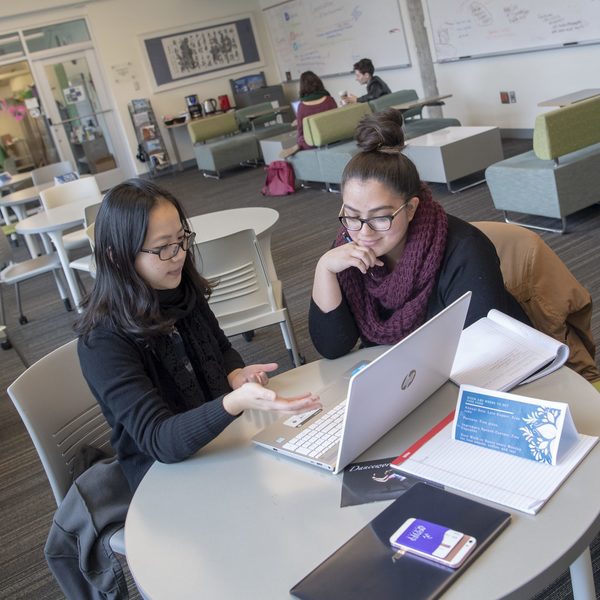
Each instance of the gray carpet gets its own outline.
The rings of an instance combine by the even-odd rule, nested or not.
[[[309,362],[319,358],[309,339],[307,329],[307,311],[314,267],[319,257],[330,245],[337,223],[336,218],[341,199],[339,194],[326,193],[318,189],[302,189],[292,196],[280,198],[264,198],[259,194],[265,175],[262,169],[240,169],[229,173],[220,181],[205,179],[193,168],[180,174],[164,176],[158,181],[181,199],[190,215],[243,206],[267,206],[279,210],[280,217],[272,235],[272,251],[277,271],[282,281],[301,350]],[[24,370],[14,350],[0,351],[0,504],[3,513],[0,522],[0,598],[49,600],[63,597],[44,561],[43,546],[55,507],[48,483],[36,453],[24,428],[6,393],[6,387]],[[10,335],[30,363],[74,337],[71,328],[77,314],[65,312],[50,276],[43,276],[23,285],[24,310],[30,321],[27,325],[19,326],[12,290],[4,288]],[[600,296],[600,275],[595,262],[598,256],[598,232],[600,228],[600,206],[596,205],[569,218],[570,233],[566,235],[543,234],[544,238],[597,300]],[[500,214],[494,210],[487,187],[482,185],[451,195],[444,186],[433,184],[432,188],[435,196],[449,212],[467,220],[501,220]],[[248,362],[279,361],[281,370],[288,370],[291,365],[278,327],[258,331],[251,343],[237,337],[233,342]],[[571,598],[570,581],[566,574],[537,597],[555,600]],[[521,140],[505,141],[505,154],[509,155],[526,150],[531,143]],[[592,547],[597,589],[600,589],[600,540],[596,539]],[[596,307],[593,322],[595,338],[600,340],[600,317]],[[16,251],[20,258],[26,257],[22,243]]]

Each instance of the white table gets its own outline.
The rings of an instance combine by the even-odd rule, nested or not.
[[[452,189],[450,182],[483,170],[492,164],[503,160],[503,153],[500,132],[497,127],[481,126],[452,126],[407,140],[403,153],[415,163],[422,180],[430,182],[446,183],[449,191],[454,192],[482,183],[484,179],[472,183],[457,190]]]
[[[261,250],[272,279],[276,280],[277,276],[272,257],[271,248],[271,230],[279,218],[279,213],[274,209],[263,207],[246,207],[213,212],[195,216],[189,219],[191,227],[196,234],[196,243],[217,239],[245,229],[253,229],[261,246]]]
[[[421,108],[428,105],[436,105],[443,104],[442,100],[452,97],[452,94],[446,94],[440,95],[427,97],[410,101],[392,106],[394,108],[398,110],[405,111],[417,108]]]
[[[248,411],[192,459],[176,464],[154,464],[141,483],[131,503],[124,531],[128,564],[140,590],[149,600],[176,600],[185,598],[254,599],[286,599],[290,588],[387,506],[388,501],[340,508],[341,477],[250,445],[249,438],[272,419],[266,414]],[[536,516],[514,512],[511,524],[444,595],[444,600],[463,600],[467,598],[530,598],[572,564],[577,598],[594,598],[588,547],[600,528],[600,448],[598,444]],[[555,400],[568,400],[578,429],[585,434],[600,435],[600,397],[593,387],[570,369],[563,368],[549,376],[519,389],[520,393]],[[410,446],[455,406],[457,387],[449,382],[364,454],[362,460],[395,456]],[[370,348],[334,361],[321,360],[290,371],[272,379],[271,386],[285,394],[321,388],[361,359],[374,357],[383,349]]]
[[[0,181],[0,192],[6,189],[14,189],[14,185],[15,186],[24,182],[32,180],[31,172],[23,172],[25,173],[10,174],[10,180],[6,181]]]
[[[599,96],[600,94],[600,89],[585,89],[558,97],[544,101],[538,103],[538,106],[545,107],[561,107],[594,97]]]
[[[4,211],[9,206],[14,212],[18,221],[22,221],[27,217],[26,210],[26,204],[40,201],[40,192],[55,185],[51,182],[38,185],[34,185],[11,193],[5,196],[0,197],[0,207],[3,211],[5,222],[8,218]],[[35,239],[29,235],[25,235],[25,240],[32,258],[39,255],[40,251]]]
[[[61,263],[75,307],[80,311],[79,305],[81,301],[81,296],[72,270],[67,252],[64,246],[62,237],[65,230],[80,225],[84,224],[84,211],[87,206],[97,203],[97,198],[88,198],[88,199],[68,204],[44,211],[16,223],[16,232],[23,235],[40,234],[45,234],[49,236],[60,259]]]

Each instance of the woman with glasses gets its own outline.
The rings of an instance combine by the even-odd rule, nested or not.
[[[493,307],[529,324],[528,319],[518,303],[505,289],[497,255],[493,244],[475,227],[448,214],[432,197],[429,187],[421,181],[415,165],[402,153],[404,140],[401,111],[390,109],[363,118],[357,129],[356,138],[360,151],[349,161],[343,173],[341,187],[343,202],[339,215],[341,226],[331,249],[320,258],[316,268],[309,317],[309,333],[318,352],[328,358],[336,358],[351,351],[359,339],[363,345],[395,344],[470,289],[473,293],[465,326],[486,315]]]
[[[309,393],[290,399],[278,397],[275,392],[264,387],[268,381],[267,373],[277,368],[275,363],[246,366],[220,328],[207,302],[211,285],[197,272],[191,250],[194,238],[180,204],[170,193],[147,181],[134,179],[118,185],[106,194],[95,223],[95,258],[97,269],[95,286],[83,304],[85,310],[75,327],[79,336],[78,351],[83,374],[112,428],[111,442],[133,492],[154,460],[170,464],[186,459],[213,439],[245,409],[302,412],[319,406],[318,398]]]

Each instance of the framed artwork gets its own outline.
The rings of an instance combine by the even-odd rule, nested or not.
[[[193,25],[142,36],[144,52],[156,91],[170,89],[198,81],[219,77],[262,65],[259,48],[254,32],[252,16],[247,15],[216,22]]]

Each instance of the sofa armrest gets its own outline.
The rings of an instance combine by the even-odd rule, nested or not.
[[[233,112],[229,112],[223,114],[192,120],[187,125],[188,130],[192,144],[204,143],[208,140],[237,132],[239,128]]]

